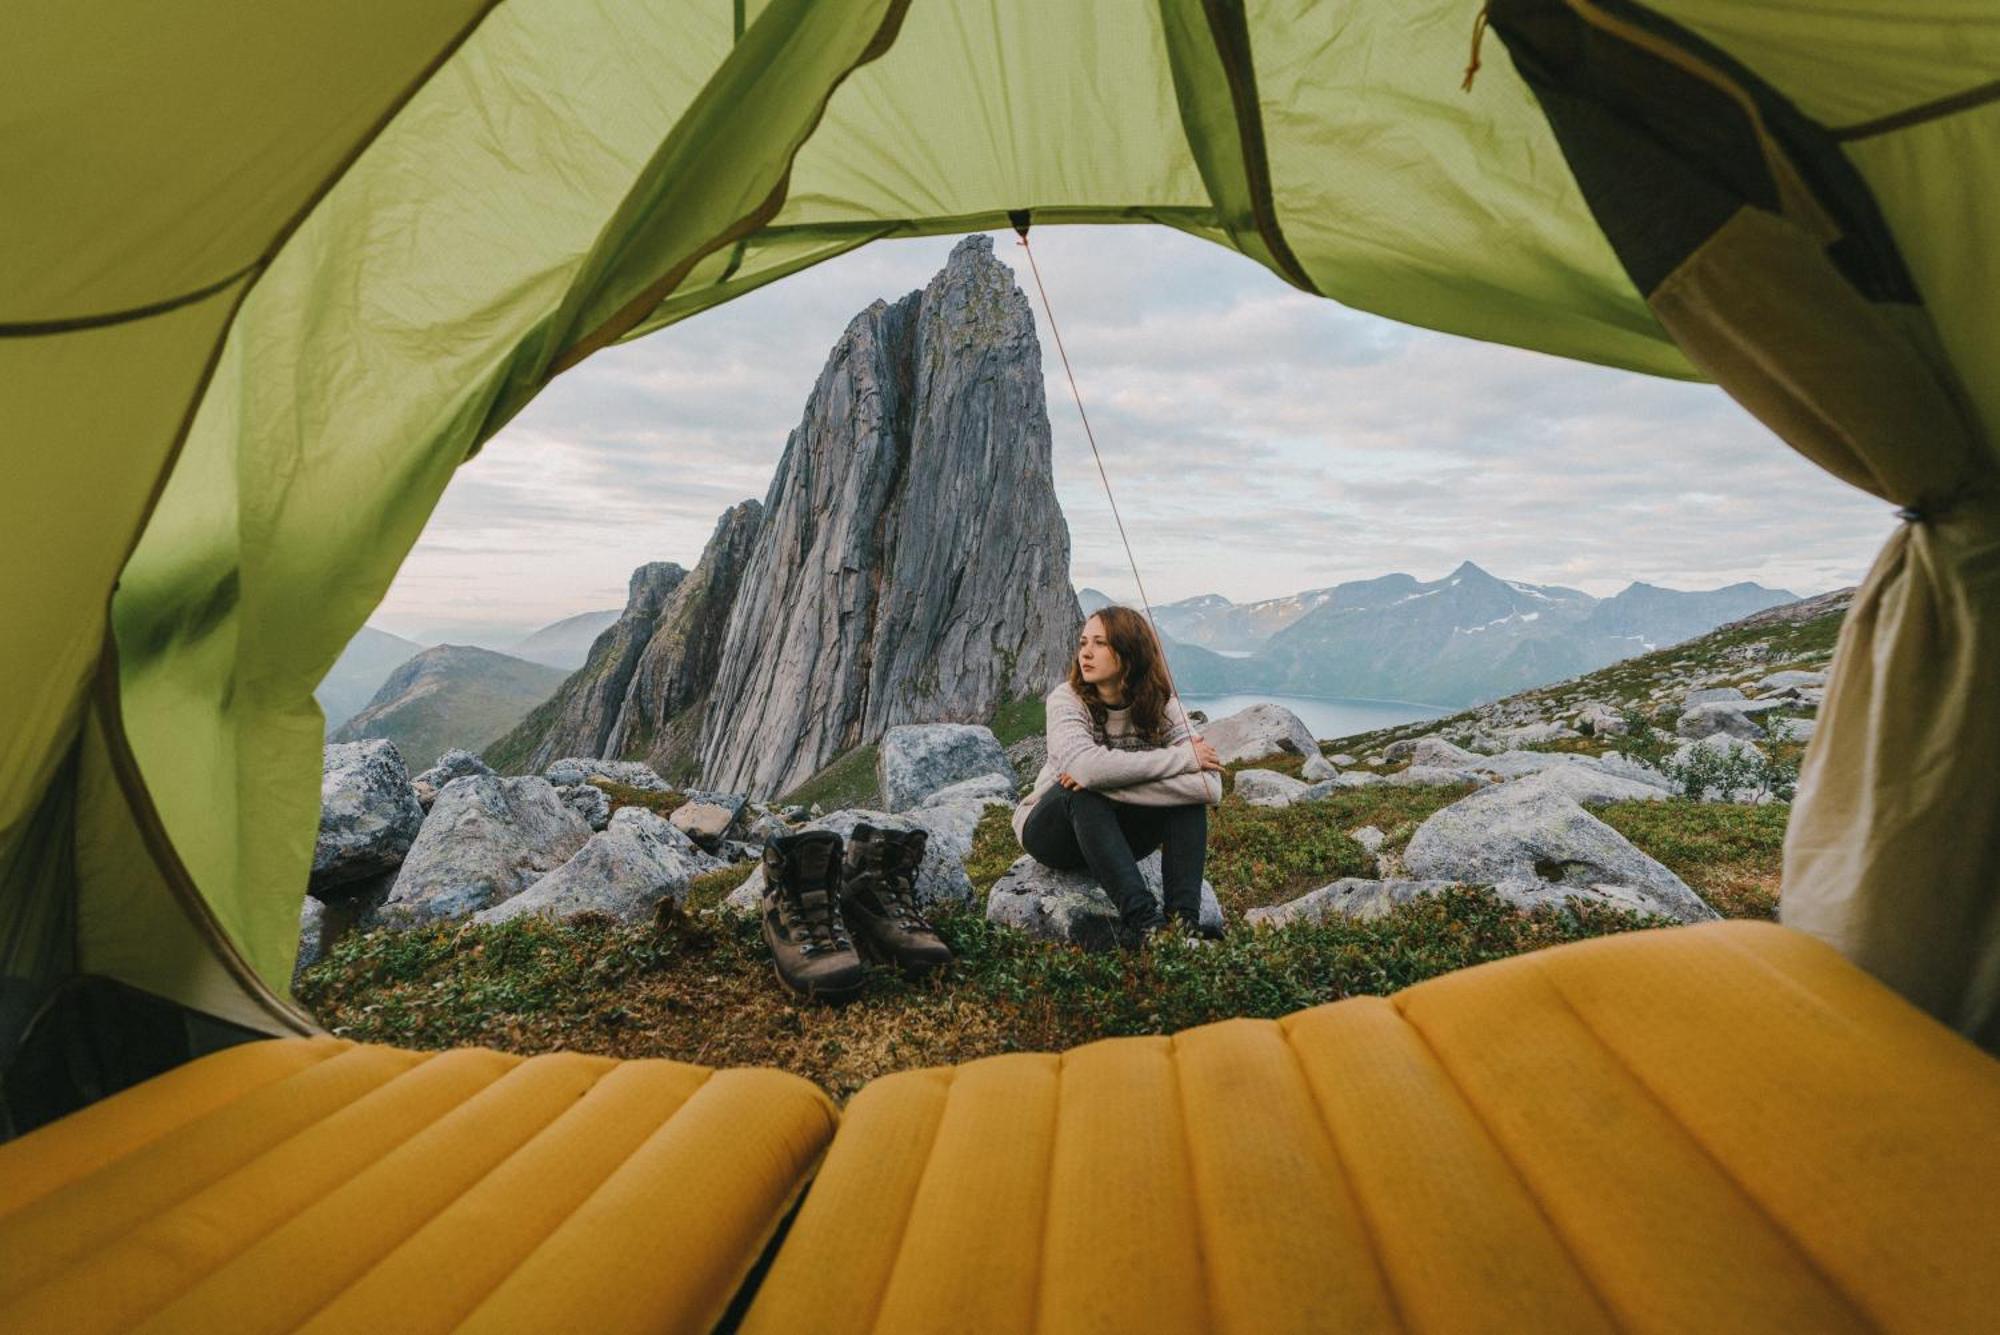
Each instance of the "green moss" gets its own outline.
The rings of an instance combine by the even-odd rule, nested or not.
[[[856,807],[867,808],[879,804],[880,796],[875,771],[878,748],[873,744],[854,748],[836,759],[781,799],[785,802],[809,805],[817,804],[827,811]]]
[[[687,801],[686,794],[678,791],[662,791],[632,787],[600,776],[587,780],[606,793],[613,813],[624,807],[633,806],[641,807],[663,817],[668,816]]]
[[[989,726],[1004,748],[1027,737],[1040,735],[1046,730],[1046,703],[1040,697],[1004,701],[996,710]]]

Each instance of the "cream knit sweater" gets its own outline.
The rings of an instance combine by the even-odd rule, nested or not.
[[[1050,691],[1046,698],[1046,731],[1049,755],[1029,795],[1017,805],[1012,824],[1018,838],[1033,807],[1065,771],[1086,789],[1101,792],[1115,801],[1161,806],[1201,803],[1218,806],[1223,796],[1220,774],[1202,770],[1189,742],[1191,731],[1177,700],[1168,703],[1169,743],[1163,746],[1133,748],[1134,737],[1128,710],[1108,710],[1105,731],[1109,746],[1097,743],[1089,710],[1065,681]]]

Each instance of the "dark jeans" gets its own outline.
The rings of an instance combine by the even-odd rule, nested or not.
[[[1097,791],[1067,789],[1057,784],[1039,799],[1023,826],[1022,845],[1037,861],[1057,870],[1087,869],[1110,895],[1128,926],[1144,926],[1156,921],[1159,912],[1136,863],[1158,848],[1162,853],[1162,879],[1166,912],[1191,921],[1198,919],[1206,848],[1206,809],[1205,805],[1154,806],[1120,803]]]

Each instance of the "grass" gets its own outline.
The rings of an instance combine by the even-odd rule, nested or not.
[[[1618,803],[1594,809],[1594,813],[1632,843],[1676,873],[1726,917],[1776,919],[1783,843],[1790,806],[1779,802],[1760,806],[1696,803],[1682,798],[1667,801]]]
[[[842,1099],[881,1073],[1007,1052],[1057,1050],[1103,1037],[1166,1033],[1234,1015],[1274,1017],[1353,994],[1385,994],[1452,970],[1562,942],[1652,925],[1647,919],[1599,910],[1514,912],[1486,890],[1467,889],[1403,908],[1377,921],[1299,925],[1263,934],[1239,930],[1210,948],[1169,941],[1139,953],[1093,955],[1033,940],[966,911],[944,915],[937,924],[959,958],[952,970],[919,986],[872,968],[862,998],[839,1010],[799,1005],[775,986],[756,923],[672,915],[660,923],[628,928],[598,917],[558,924],[530,917],[491,927],[438,927],[349,937],[301,980],[300,997],[330,1028],[347,1037],[424,1048],[477,1044],[521,1052],[572,1050],[631,1057],[667,1057],[709,1065],[774,1065],[812,1079]]]
[[[1322,800],[1281,807],[1253,807],[1231,796],[1210,814],[1207,874],[1227,915],[1234,918],[1251,908],[1282,903],[1340,877],[1373,876],[1376,860],[1345,832],[1371,824],[1386,833],[1385,850],[1400,849],[1426,817],[1470,792],[1468,785],[1446,787],[1374,787],[1339,791]]]
[[[676,791],[662,791],[633,787],[601,777],[593,777],[587,781],[606,793],[613,813],[625,807],[634,806],[649,810],[664,818],[687,802],[686,794]]]
[[[996,710],[990,724],[991,729],[1002,746],[1008,746],[1027,737],[1039,735],[1046,729],[1046,701],[1038,697],[1025,697],[1020,699],[1004,701]]]
[[[871,744],[854,748],[843,754],[781,799],[785,803],[817,805],[828,811],[845,808],[877,806],[881,800],[875,771],[878,747]]]

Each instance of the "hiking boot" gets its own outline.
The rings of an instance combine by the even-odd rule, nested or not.
[[[915,881],[927,846],[926,830],[890,830],[857,823],[847,842],[841,889],[842,912],[865,959],[895,965],[907,978],[916,979],[953,960],[951,952],[917,909],[914,896]]]
[[[839,835],[830,831],[809,831],[768,840],[761,855],[766,882],[762,898],[762,933],[773,954],[775,975],[786,988],[803,999],[836,1002],[852,998],[862,983],[862,964],[844,925],[839,900],[843,847]]]

